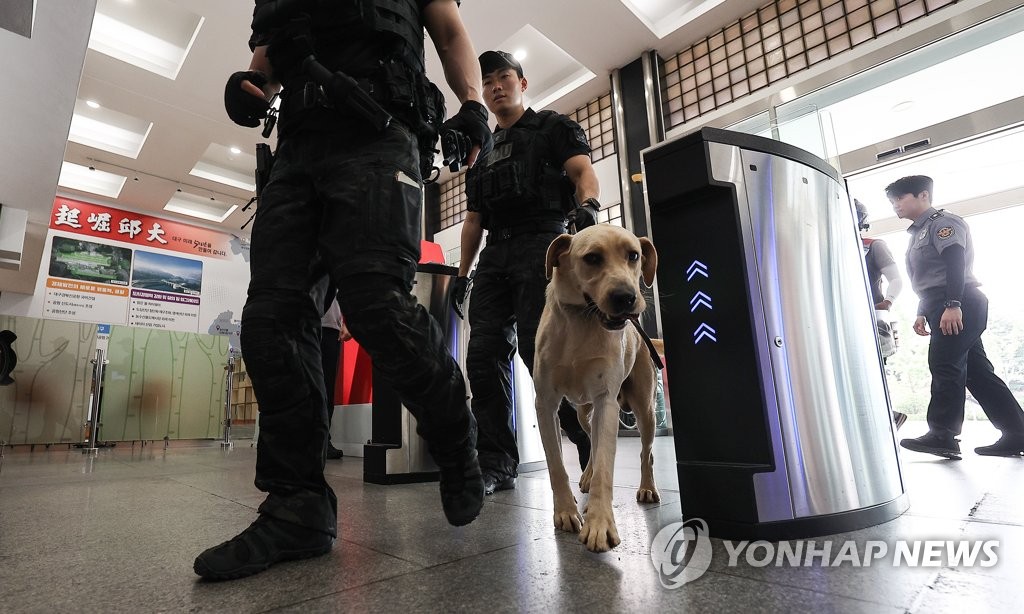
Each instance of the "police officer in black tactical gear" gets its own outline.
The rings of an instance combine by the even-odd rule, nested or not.
[[[497,119],[493,149],[466,177],[468,212],[463,228],[459,276],[453,288],[453,306],[459,316],[470,284],[468,274],[481,245],[483,230],[489,231],[472,283],[472,299],[468,315],[471,326],[466,365],[479,432],[477,444],[487,494],[515,487],[519,458],[512,418],[511,362],[518,341],[519,354],[532,374],[536,333],[545,300],[545,254],[552,240],[566,231],[567,220],[577,231],[597,223],[599,184],[589,156],[590,147],[582,127],[567,117],[548,110],[538,113],[523,106],[523,93],[527,87],[521,64],[505,51],[488,51],[479,56],[485,103]],[[558,413],[563,429],[578,448],[581,466],[585,468],[590,456],[590,439],[581,427],[575,409],[564,399]]]
[[[337,536],[337,500],[323,473],[328,439],[327,405],[319,351],[320,320],[328,278],[339,289],[337,299],[349,330],[370,355],[379,374],[417,418],[419,431],[439,467],[442,508],[451,525],[465,525],[477,517],[483,502],[483,484],[475,449],[476,425],[467,405],[464,377],[447,350],[439,327],[410,293],[420,253],[421,178],[441,125],[443,98],[424,76],[424,26],[438,50],[448,82],[464,106],[443,126],[466,134],[475,145],[466,163],[489,150],[491,138],[479,91],[480,73],[455,0],[368,0],[360,2],[309,0],[256,0],[250,45],[254,55],[249,70],[231,75],[225,90],[225,104],[232,121],[255,128],[266,114],[270,94],[282,91],[276,160],[260,197],[251,243],[251,280],[241,322],[244,358],[261,408],[255,484],[268,494],[254,523],[235,538],[198,555],[194,571],[206,579],[230,579],[254,574],[280,561],[326,554]]]
[[[907,176],[886,187],[886,193],[898,218],[912,220],[906,265],[913,289],[920,299],[913,331],[922,336],[930,336],[928,363],[932,377],[931,397],[927,411],[928,433],[918,438],[900,440],[900,446],[911,450],[949,458],[960,458],[960,447],[956,436],[960,434],[964,418],[965,390],[969,390],[1002,436],[995,444],[975,448],[976,454],[992,456],[1018,456],[1024,453],[1024,413],[1005,383],[996,375],[983,347],[981,336],[987,326],[989,299],[978,289],[979,283],[973,273],[974,248],[968,226],[961,217],[932,207],[933,180],[926,176]]]

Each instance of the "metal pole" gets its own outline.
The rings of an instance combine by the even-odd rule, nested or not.
[[[227,358],[226,373],[225,382],[223,436],[222,440],[220,444],[222,448],[230,449],[234,446],[231,440],[231,424],[232,418],[231,414],[232,398],[232,391],[233,387],[232,383],[235,364],[235,355],[229,350]]]
[[[616,138],[616,144],[618,155],[621,202],[622,206],[622,219],[624,226],[627,230],[634,231],[631,196],[631,182],[625,124],[625,118],[622,99],[623,95],[621,84],[621,69],[616,69],[610,74],[611,86],[611,99]]]
[[[92,382],[92,395],[90,407],[89,422],[89,435],[88,442],[89,446],[82,449],[83,454],[90,454],[94,455],[98,453],[99,431],[99,418],[100,400],[105,361],[103,349],[97,349],[95,358],[90,361],[93,365]]]

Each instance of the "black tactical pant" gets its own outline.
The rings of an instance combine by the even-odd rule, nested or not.
[[[466,367],[472,394],[472,409],[479,428],[477,446],[481,467],[502,477],[517,476],[519,458],[513,414],[512,359],[518,345],[519,354],[532,377],[536,334],[545,301],[545,293],[548,281],[545,276],[545,259],[548,246],[561,233],[555,232],[543,232],[534,234],[524,234],[501,240],[489,237],[480,257],[474,278],[468,315],[471,328],[467,354]],[[574,442],[585,436],[574,409],[564,399],[559,409],[560,424]]]
[[[419,430],[432,452],[443,454],[471,442],[476,426],[468,408],[463,375],[446,348],[439,326],[409,292],[419,255],[421,201],[416,138],[397,121],[383,133],[299,133],[280,142],[273,171],[260,200],[251,242],[251,281],[242,317],[241,340],[243,354],[261,410],[255,484],[268,494],[259,512],[335,536],[337,531],[337,500],[323,473],[328,435],[327,405],[320,352],[320,321],[328,274],[339,290],[337,298],[350,332],[368,352],[385,382],[394,389],[418,420]]]
[[[927,412],[927,420],[931,431],[944,436],[960,435],[964,418],[966,390],[970,391],[994,426],[1004,433],[1024,434],[1024,413],[1003,380],[996,375],[983,347],[981,336],[987,326],[988,298],[976,288],[968,288],[962,300],[963,330],[957,335],[943,335],[939,325],[941,316],[945,308],[941,297],[923,301],[923,307],[931,332],[928,356],[928,362],[932,377],[931,396]]]
[[[322,326],[320,344],[322,369],[324,374],[325,388],[325,398],[327,406],[329,429],[332,422],[336,379],[342,344],[339,338],[340,330]]]

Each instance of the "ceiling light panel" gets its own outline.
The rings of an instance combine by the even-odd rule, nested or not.
[[[145,143],[153,124],[147,121],[98,106],[93,108],[87,101],[76,100],[75,109],[72,119],[68,140],[80,144],[134,159],[136,159]]]
[[[1019,170],[1024,164],[1024,127],[1019,127],[900,161],[848,177],[847,182],[850,195],[866,203],[870,220],[880,220],[893,217],[893,210],[885,195],[885,187],[897,178],[912,175],[929,175],[939,183],[942,205],[954,203],[1014,189],[1024,186]]]
[[[119,195],[127,179],[127,177],[99,170],[92,170],[88,167],[64,161],[61,170],[58,185],[71,189],[116,199]]]
[[[724,2],[724,0],[686,0],[682,2],[678,0],[620,0],[624,5],[660,39],[673,32]]]
[[[144,2],[124,2],[120,0],[98,0],[89,44],[89,48],[170,79],[175,79],[204,21],[203,17],[190,12],[165,0],[148,0]]]
[[[497,48],[505,51],[512,50],[524,54],[522,63],[524,74],[528,81],[528,88],[524,95],[524,102],[535,109],[540,110],[567,94],[595,78],[595,74],[532,26],[526,25],[500,44]]]
[[[210,198],[186,192],[176,192],[169,202],[164,206],[164,210],[213,222],[222,222],[236,210],[238,205],[232,205]]]
[[[233,153],[230,147],[218,144],[210,144],[203,155],[190,172],[191,175],[252,192],[255,191],[254,174],[256,163],[255,155],[245,152]]]

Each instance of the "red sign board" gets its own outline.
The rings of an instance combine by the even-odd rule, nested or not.
[[[54,203],[49,224],[50,229],[93,237],[99,237],[150,249],[161,249],[207,257],[229,258],[231,235],[161,218],[121,210],[115,208],[62,198],[57,198]]]

